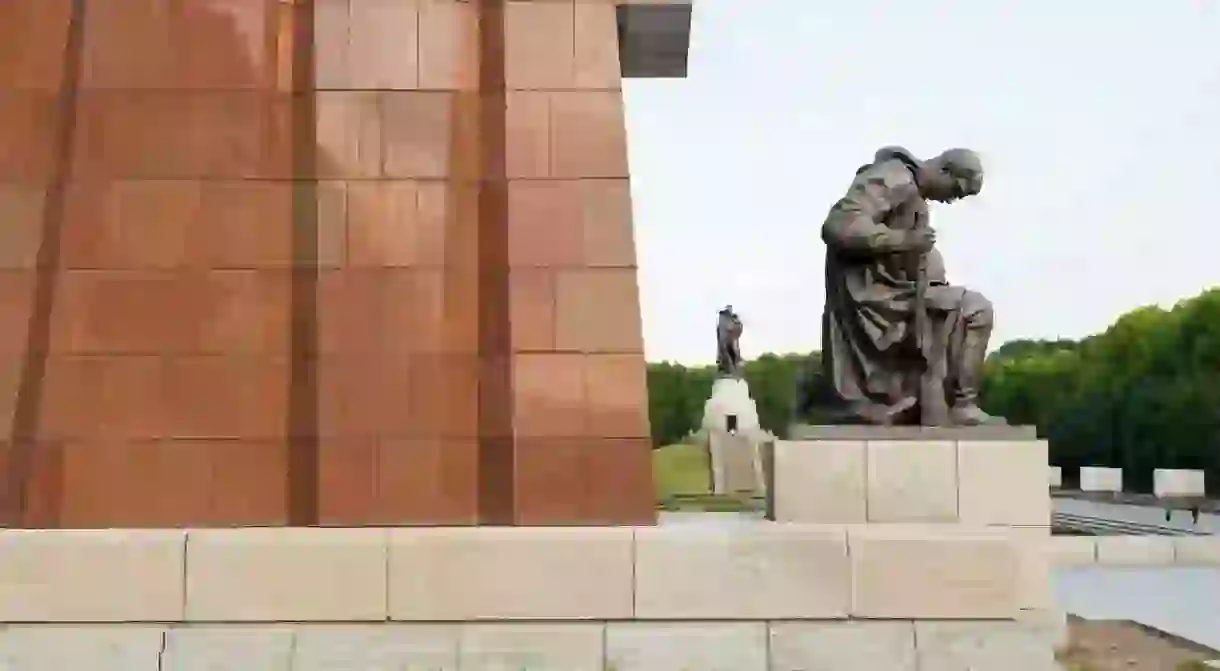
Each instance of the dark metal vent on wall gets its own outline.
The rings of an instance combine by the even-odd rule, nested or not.
[[[688,3],[678,4],[644,5],[625,4],[617,6],[617,24],[621,70],[623,78],[685,78],[687,74],[692,12],[692,5]]]

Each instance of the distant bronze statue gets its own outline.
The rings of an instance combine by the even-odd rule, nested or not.
[[[928,223],[927,199],[947,203],[980,193],[984,174],[979,157],[968,149],[953,149],[922,162],[900,147],[878,150],[872,163],[859,168],[846,195],[832,207],[821,231],[827,247],[825,270],[826,298],[823,317],[823,374],[836,423],[952,425],[1005,424],[1005,419],[985,414],[978,405],[983,366],[994,318],[992,304],[981,294],[947,282],[942,258],[934,246],[937,237]]]
[[[718,352],[716,361],[718,374],[723,377],[741,378],[742,359],[738,343],[743,330],[743,323],[730,305],[719,312],[717,331]]]

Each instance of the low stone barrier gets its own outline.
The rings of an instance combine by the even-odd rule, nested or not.
[[[957,525],[858,524],[841,526],[761,523],[678,524],[633,528],[473,528],[0,531],[0,648],[0,659],[17,660],[15,668],[88,668],[92,671],[147,671],[190,668],[277,670],[343,668],[522,669],[598,670],[733,669],[851,668],[865,659],[874,668],[935,670],[966,662],[980,669],[1050,669],[1051,603],[1035,551],[1040,534]],[[997,665],[1009,658],[1021,666]]]

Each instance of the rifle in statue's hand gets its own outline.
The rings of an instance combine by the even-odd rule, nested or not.
[[[926,426],[935,426],[945,424],[948,419],[948,409],[943,386],[944,381],[937,376],[935,341],[931,320],[928,314],[926,294],[929,283],[928,270],[928,258],[930,251],[919,253],[918,259],[913,310],[913,335],[916,349],[921,360],[919,387],[920,424]]]

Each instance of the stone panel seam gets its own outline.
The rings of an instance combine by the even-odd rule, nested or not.
[[[180,590],[182,606],[182,618],[185,622],[187,618],[188,608],[187,598],[188,600],[188,565],[190,553],[189,545],[192,534],[189,530],[183,534],[183,555],[181,575],[181,585]]]
[[[638,617],[638,609],[637,605],[638,601],[638,529],[632,528],[631,534],[631,615],[633,619]]]
[[[391,605],[391,599],[392,589],[391,585],[392,575],[390,557],[392,542],[392,529],[385,529],[383,532],[383,562],[384,574],[383,605],[385,614],[384,621],[388,622],[392,620]]]
[[[955,497],[955,502],[954,521],[960,523],[961,519],[961,464],[962,454],[959,439],[951,442],[953,450],[954,489]]]
[[[601,621],[600,635],[601,641],[601,669],[604,671],[610,671],[610,665],[609,640],[608,633],[610,626],[610,621]],[[634,597],[633,599],[633,616],[634,614]],[[633,532],[633,543],[634,541],[634,530]],[[633,561],[633,572],[634,570],[634,559]],[[633,581],[633,591],[634,589],[634,579]]]
[[[12,459],[7,477],[6,497],[12,526],[17,528],[32,526],[28,516],[28,497],[39,427],[46,368],[50,347],[51,317],[56,295],[61,254],[61,235],[66,207],[65,200],[74,157],[79,90],[84,56],[85,0],[72,0],[66,33],[62,82],[57,94],[54,168],[45,190],[42,218],[42,236],[36,256],[35,282],[27,325],[25,349],[12,416],[10,435]],[[49,518],[43,524],[59,525],[62,491],[52,491]],[[57,468],[62,471],[62,452]]]
[[[920,653],[919,627],[916,626],[916,621],[911,620],[911,633],[913,646],[914,664],[914,671],[923,671],[922,664],[922,657]]]
[[[291,526],[310,526],[319,523],[319,449],[318,365],[316,359],[319,335],[318,292],[318,226],[319,181],[317,177],[317,100],[314,62],[316,50],[314,28],[315,6],[312,0],[292,4],[291,94],[303,103],[291,111],[291,166],[293,175],[291,213],[292,219],[289,314],[286,437],[287,461],[284,471],[285,487],[285,516]]]
[[[842,531],[847,564],[847,577],[846,575],[848,596],[847,610],[845,618],[848,620],[854,619],[857,601],[856,567],[852,554],[852,535],[850,527],[844,527]],[[867,441],[865,447],[865,453],[867,457]],[[867,470],[866,472],[866,482],[867,480]],[[866,492],[866,502],[867,500],[867,490]]]
[[[871,520],[870,503],[869,469],[870,459],[870,441],[862,441],[863,461],[864,497],[864,516],[863,523],[867,523]],[[849,550],[849,561],[850,559],[850,548]],[[774,469],[774,462],[771,467]]]
[[[167,648],[169,629],[167,628],[160,631],[160,644],[157,659],[157,671],[163,671],[165,663],[165,656]]]

